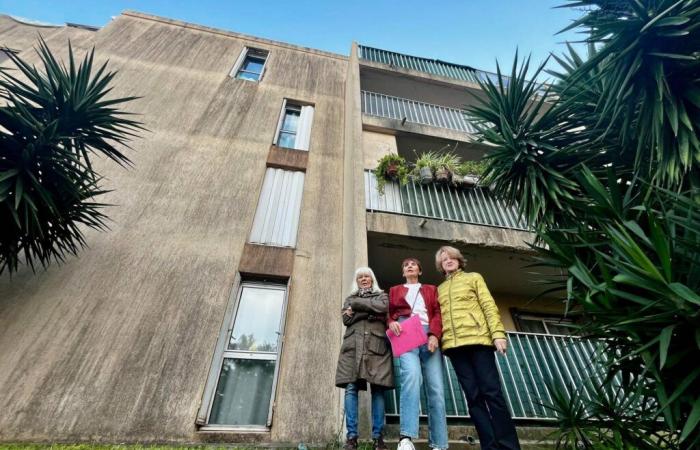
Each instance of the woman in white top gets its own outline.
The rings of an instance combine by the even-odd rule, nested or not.
[[[428,336],[428,343],[399,356],[400,370],[400,438],[398,450],[414,450],[412,439],[418,438],[420,394],[421,381],[425,381],[426,388],[429,429],[429,446],[433,449],[447,449],[448,443],[444,394],[443,369],[443,361],[440,349],[440,340],[442,333],[442,323],[439,304],[437,300],[437,288],[433,285],[421,284],[418,277],[422,274],[421,263],[416,258],[407,258],[402,263],[402,273],[407,283],[391,287],[389,294],[389,317],[387,322],[390,330],[398,336],[401,332],[401,322],[413,315],[418,315]]]

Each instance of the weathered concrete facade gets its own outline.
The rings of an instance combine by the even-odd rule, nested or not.
[[[97,32],[83,31],[76,37],[63,28],[25,26],[3,16],[0,42],[33,60],[31,45],[39,32],[60,55],[65,55],[68,37],[79,54],[95,45],[99,62],[109,60],[109,68],[118,71],[113,95],[143,97],[129,105],[148,129],[128,153],[135,167],[127,171],[101,159],[96,163],[111,192],[102,201],[117,205],[108,209],[112,227],[108,233],[85,232],[90,247],[67,263],[33,275],[29,269],[0,280],[0,440],[84,440],[195,441],[206,437],[196,431],[195,421],[227,306],[237,293],[237,268],[251,225],[283,99],[288,98],[313,104],[315,109],[293,272],[290,279],[284,351],[281,357],[273,425],[261,440],[327,442],[334,438],[340,423],[339,396],[332,373],[318,368],[334,366],[341,333],[340,326],[319,326],[336,323],[341,294],[341,185],[325,181],[342,175],[346,57],[134,13],[124,13]],[[244,45],[270,50],[265,76],[260,84],[231,78],[229,73]]]
[[[116,205],[107,209],[111,230],[104,233],[86,230],[88,247],[75,258],[35,274],[26,268],[12,277],[0,278],[0,441],[202,442],[329,443],[343,434],[342,391],[334,387],[335,365],[343,331],[338,312],[356,267],[369,264],[376,268],[383,286],[400,282],[399,259],[412,251],[424,260],[427,282],[439,282],[430,259],[437,247],[450,242],[467,249],[468,256],[485,261],[482,267],[505,281],[494,284],[503,296],[504,320],[510,330],[516,327],[506,308],[525,305],[524,280],[498,270],[515,270],[530,258],[531,234],[525,231],[366,211],[364,174],[379,157],[390,152],[408,153],[412,147],[458,143],[464,155],[475,158],[484,152],[466,132],[362,114],[361,96],[364,69],[382,75],[373,81],[373,89],[399,76],[396,94],[418,85],[427,99],[438,101],[454,91],[479,89],[477,84],[359,60],[357,43],[352,45],[349,57],[127,11],[100,30],[29,25],[0,15],[0,45],[36,62],[32,48],[39,33],[62,58],[67,54],[67,38],[79,56],[95,46],[97,63],[109,60],[109,68],[118,71],[113,95],[141,97],[128,106],[148,128],[127,152],[135,167],[126,170],[102,159],[95,162],[110,192],[101,201]],[[241,283],[248,279],[287,282],[287,300],[271,426],[264,430],[206,427],[222,337],[226,335]],[[262,247],[248,242],[267,167],[306,172],[295,248]],[[315,106],[308,153],[273,146],[284,98]],[[269,51],[263,79],[257,83],[230,77],[232,68],[245,46]]]

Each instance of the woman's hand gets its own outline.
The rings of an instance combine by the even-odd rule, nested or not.
[[[500,353],[504,355],[506,354],[507,346],[507,341],[506,339],[498,338],[500,339],[496,339],[493,341],[496,348],[496,352]]]
[[[344,310],[343,311],[343,315],[345,315],[349,317],[352,317],[354,313],[351,307],[349,307]]]
[[[389,324],[389,329],[397,336],[399,336],[401,332],[401,326],[399,322],[395,321]]]
[[[432,335],[430,335],[428,339],[428,349],[431,353],[435,351],[439,346],[439,342],[436,336]]]

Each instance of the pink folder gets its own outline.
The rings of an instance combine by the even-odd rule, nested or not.
[[[386,333],[390,341],[394,357],[398,357],[404,353],[412,350],[428,342],[428,338],[424,330],[418,315],[414,315],[400,323],[402,331],[398,337],[389,329],[387,329]]]

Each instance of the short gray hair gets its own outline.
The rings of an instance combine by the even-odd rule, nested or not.
[[[363,275],[369,275],[372,279],[372,292],[377,293],[383,292],[379,286],[375,275],[372,269],[368,267],[359,267],[355,272],[351,286],[350,291],[350,295],[356,295],[359,291],[359,287],[357,281],[358,276]]]

